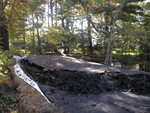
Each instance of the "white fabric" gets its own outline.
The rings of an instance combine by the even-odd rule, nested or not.
[[[47,100],[47,102],[51,103],[43,93],[39,87],[36,82],[34,82],[31,78],[27,76],[21,68],[18,63],[14,65],[15,74],[22,79],[27,83],[38,91],[39,91],[42,96]],[[17,56],[14,57],[16,60],[17,63],[21,58],[22,60],[22,57]]]
[[[23,57],[18,56],[14,55],[13,56],[13,57],[16,61],[18,64],[19,60],[20,60],[24,58],[25,58],[25,56]]]

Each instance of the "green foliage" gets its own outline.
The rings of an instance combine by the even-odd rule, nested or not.
[[[2,51],[1,49],[0,54],[0,112],[3,113],[9,113],[13,110],[15,110],[18,105],[18,94],[16,90],[16,86],[8,83],[9,82],[9,78],[7,74],[10,72],[9,66],[10,66],[16,62],[12,59],[12,57],[14,54],[19,55],[21,55],[16,51],[15,50],[9,51]],[[4,82],[5,80],[6,82],[6,83]]]
[[[47,34],[43,36],[43,40],[44,40],[50,44],[59,44],[60,43],[65,39],[62,35],[62,33],[63,31],[59,29],[51,28],[50,26],[48,33]],[[66,33],[65,31],[64,33]]]
[[[13,54],[17,54],[17,52],[13,51],[0,51],[1,52],[0,55],[0,112],[3,113],[8,113],[15,109],[18,104],[18,94],[16,92],[16,86],[11,84],[12,85],[8,85],[1,83],[4,81],[8,81],[9,77],[7,75],[9,72],[9,66],[13,64],[14,64],[14,60],[12,60],[12,58]],[[15,92],[13,93],[11,95],[11,92]]]
[[[11,50],[13,51],[1,51],[0,56],[0,69],[1,75],[3,72],[4,75],[8,73],[9,73],[9,66],[15,63],[13,59],[12,60],[13,55],[20,55],[20,53],[15,50]]]
[[[92,17],[90,13],[88,13],[86,18],[89,19],[93,18]]]
[[[62,34],[64,32],[62,30],[50,27],[49,26],[49,30],[42,38],[42,43],[41,41],[42,46],[42,50],[44,53],[47,52],[57,53],[59,51],[56,49],[59,49],[59,45],[61,45],[62,41],[66,40],[65,39]]]
[[[119,20],[121,20],[125,22],[137,22],[138,20],[134,15],[130,15],[126,13],[122,13],[122,15],[121,13],[118,19]]]
[[[141,6],[133,4],[128,4],[130,5],[126,5],[123,9],[124,12],[132,14],[140,15],[144,15],[143,10],[143,8]]]
[[[127,2],[132,2],[130,3],[136,2],[134,3],[138,2],[142,2],[146,0],[130,0]]]
[[[102,0],[95,0],[96,2],[97,3],[103,5],[104,3],[104,1]]]
[[[12,85],[13,86],[8,86],[3,84],[2,86],[0,83],[0,112],[3,113],[9,113],[13,110],[15,110],[18,105],[19,99],[18,101],[18,96],[19,96],[16,91],[16,86]],[[12,92],[14,93],[11,93]]]
[[[83,54],[88,54],[89,41],[88,36],[88,30],[91,30],[91,37],[93,42],[93,52],[99,54],[105,54],[106,52],[107,44],[110,40],[108,34],[112,35],[113,43],[113,47],[119,50],[115,50],[117,54],[122,54],[129,51],[134,52],[135,50],[139,52],[139,48],[142,53],[149,51],[149,44],[146,42],[149,42],[149,16],[148,12],[149,8],[149,3],[141,3],[145,0],[129,0],[126,5],[120,13],[118,18],[114,25],[112,25],[113,16],[115,15],[123,2],[123,0],[112,0],[108,1],[104,0],[52,0],[52,3],[45,2],[45,0],[16,0],[10,1],[10,5],[6,9],[6,17],[9,18],[7,23],[8,27],[11,48],[15,48],[17,52],[22,51],[23,55],[37,55],[40,47],[43,53],[56,53],[60,49],[71,51],[82,50]],[[94,22],[87,25],[87,21]],[[49,25],[47,25],[47,21],[49,18]],[[47,12],[49,6],[49,15]],[[96,41],[100,38],[100,42]],[[98,50],[94,49],[98,47]],[[92,29],[96,28],[95,31]]]

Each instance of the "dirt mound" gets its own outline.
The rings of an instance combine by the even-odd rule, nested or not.
[[[119,72],[113,72],[93,73],[87,73],[85,69],[85,71],[69,70],[64,68],[54,68],[50,69],[46,68],[41,65],[36,64],[32,62],[31,63],[29,59],[22,59],[20,63],[25,72],[36,81],[43,84],[47,84],[57,88],[73,92],[78,93],[87,93],[92,94],[90,93],[98,94],[104,91],[115,90],[128,90],[139,93],[150,93],[150,87],[149,80],[150,82],[150,77],[149,75],[141,74],[126,75]],[[79,69],[84,67],[80,65]],[[53,64],[51,61],[50,65],[52,66]],[[59,63],[56,59],[55,62]],[[89,66],[85,65],[83,65],[87,67]],[[60,60],[61,59],[57,60],[60,61]]]

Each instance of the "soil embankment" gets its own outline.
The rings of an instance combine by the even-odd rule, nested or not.
[[[102,64],[95,63],[73,58],[71,57],[57,56],[41,55],[43,56],[28,57],[24,59],[20,62],[21,66],[28,75],[38,82],[42,90],[50,100],[58,106],[63,112],[68,113],[66,112],[73,113],[100,113],[98,112],[105,113],[103,112],[120,113],[142,112],[147,113],[150,109],[150,96],[149,98],[150,90],[150,74],[145,72],[130,70],[119,68],[109,67]]]
[[[119,68],[109,67],[105,65],[76,59],[71,57],[56,56],[52,56],[44,55],[46,56],[29,57],[22,60],[21,63],[22,67],[26,72],[30,76],[35,80],[41,83],[50,85],[54,87],[59,87],[57,88],[78,93],[89,93],[98,94],[105,91],[115,90],[119,90],[136,92],[140,94],[146,93],[150,93],[150,87],[149,83],[150,79],[150,74],[139,71],[130,70]]]

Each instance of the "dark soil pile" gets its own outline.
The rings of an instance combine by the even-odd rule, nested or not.
[[[62,67],[64,68],[59,68],[53,64],[56,63],[60,63],[60,61],[64,63],[62,64],[68,66],[69,66],[69,62],[67,62],[67,65],[65,64],[66,62],[62,60],[58,59],[54,59],[56,61],[53,61],[53,59],[54,57],[49,56],[49,60],[50,59],[48,64],[45,62],[42,64],[47,65],[49,64],[52,68],[47,68],[42,65],[38,65],[38,63],[31,62],[30,57],[29,59],[27,58],[20,61],[20,63],[24,71],[31,77],[36,81],[43,84],[47,84],[57,88],[73,92],[78,93],[87,93],[92,94],[90,93],[97,94],[98,94],[104,91],[117,90],[129,90],[133,92],[142,93],[150,93],[150,76],[147,74],[134,74],[126,75],[120,72],[113,71],[109,72],[95,73],[89,73],[85,71],[81,71],[80,68],[85,68],[82,66],[89,67],[89,64],[81,64],[81,66],[79,67],[75,64],[74,65],[79,68],[79,71],[77,70],[72,70],[74,68],[71,61],[70,61],[72,69],[70,70],[69,69],[69,68]],[[37,59],[42,62],[43,59]],[[105,67],[106,69],[106,66],[102,66]],[[97,66],[96,69],[98,70]],[[57,58],[59,58],[58,55]]]

